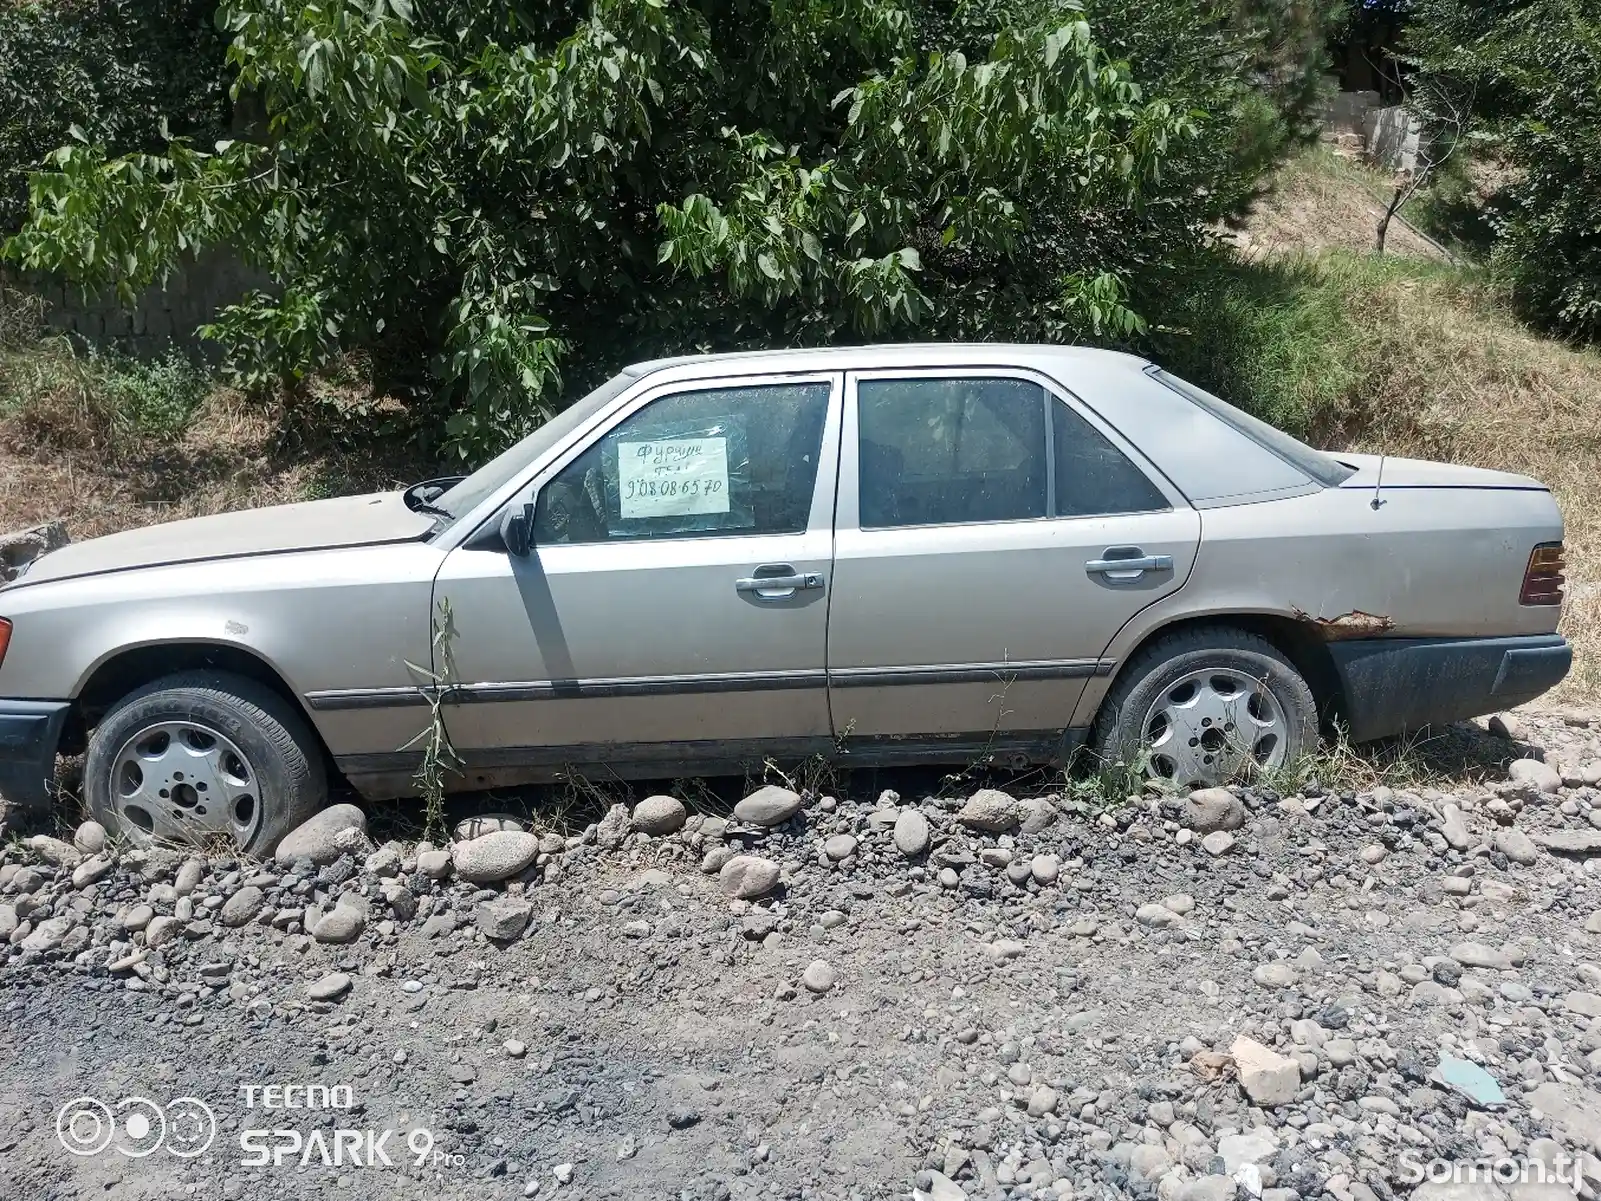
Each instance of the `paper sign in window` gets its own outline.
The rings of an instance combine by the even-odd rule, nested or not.
[[[683,437],[649,441],[617,442],[620,514],[623,519],[674,517],[729,513],[730,505],[727,437]]]

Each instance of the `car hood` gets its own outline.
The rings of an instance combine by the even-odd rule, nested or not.
[[[1379,483],[1384,488],[1445,488],[1547,490],[1539,481],[1518,474],[1474,467],[1389,456],[1340,453],[1332,457],[1358,470],[1340,485],[1344,489],[1372,489]],[[1381,478],[1379,466],[1383,464]]]
[[[261,554],[347,547],[422,539],[433,527],[433,519],[410,510],[399,492],[341,498],[249,510],[154,525],[65,546],[36,560],[12,588],[47,581],[148,567]]]

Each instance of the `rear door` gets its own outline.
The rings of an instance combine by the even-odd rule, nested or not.
[[[1131,615],[1180,586],[1194,563],[1200,518],[1125,440],[1044,380],[1028,372],[988,369],[857,372],[847,377],[828,647],[828,679],[835,731],[849,749],[927,750],[973,745],[1034,754],[1055,753],[1088,677],[1112,670],[1098,656]]]

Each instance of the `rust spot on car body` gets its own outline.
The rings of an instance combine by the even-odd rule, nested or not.
[[[1323,640],[1332,641],[1374,636],[1395,628],[1393,620],[1387,616],[1371,614],[1361,610],[1354,610],[1332,617],[1314,617],[1298,608],[1293,611],[1294,618],[1311,626]]]

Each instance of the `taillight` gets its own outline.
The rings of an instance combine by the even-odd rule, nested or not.
[[[8,619],[0,618],[0,665],[4,662],[12,631],[12,624]]]
[[[1525,605],[1560,605],[1563,599],[1565,562],[1563,544],[1559,542],[1538,544],[1531,552],[1519,597],[1519,603]]]

